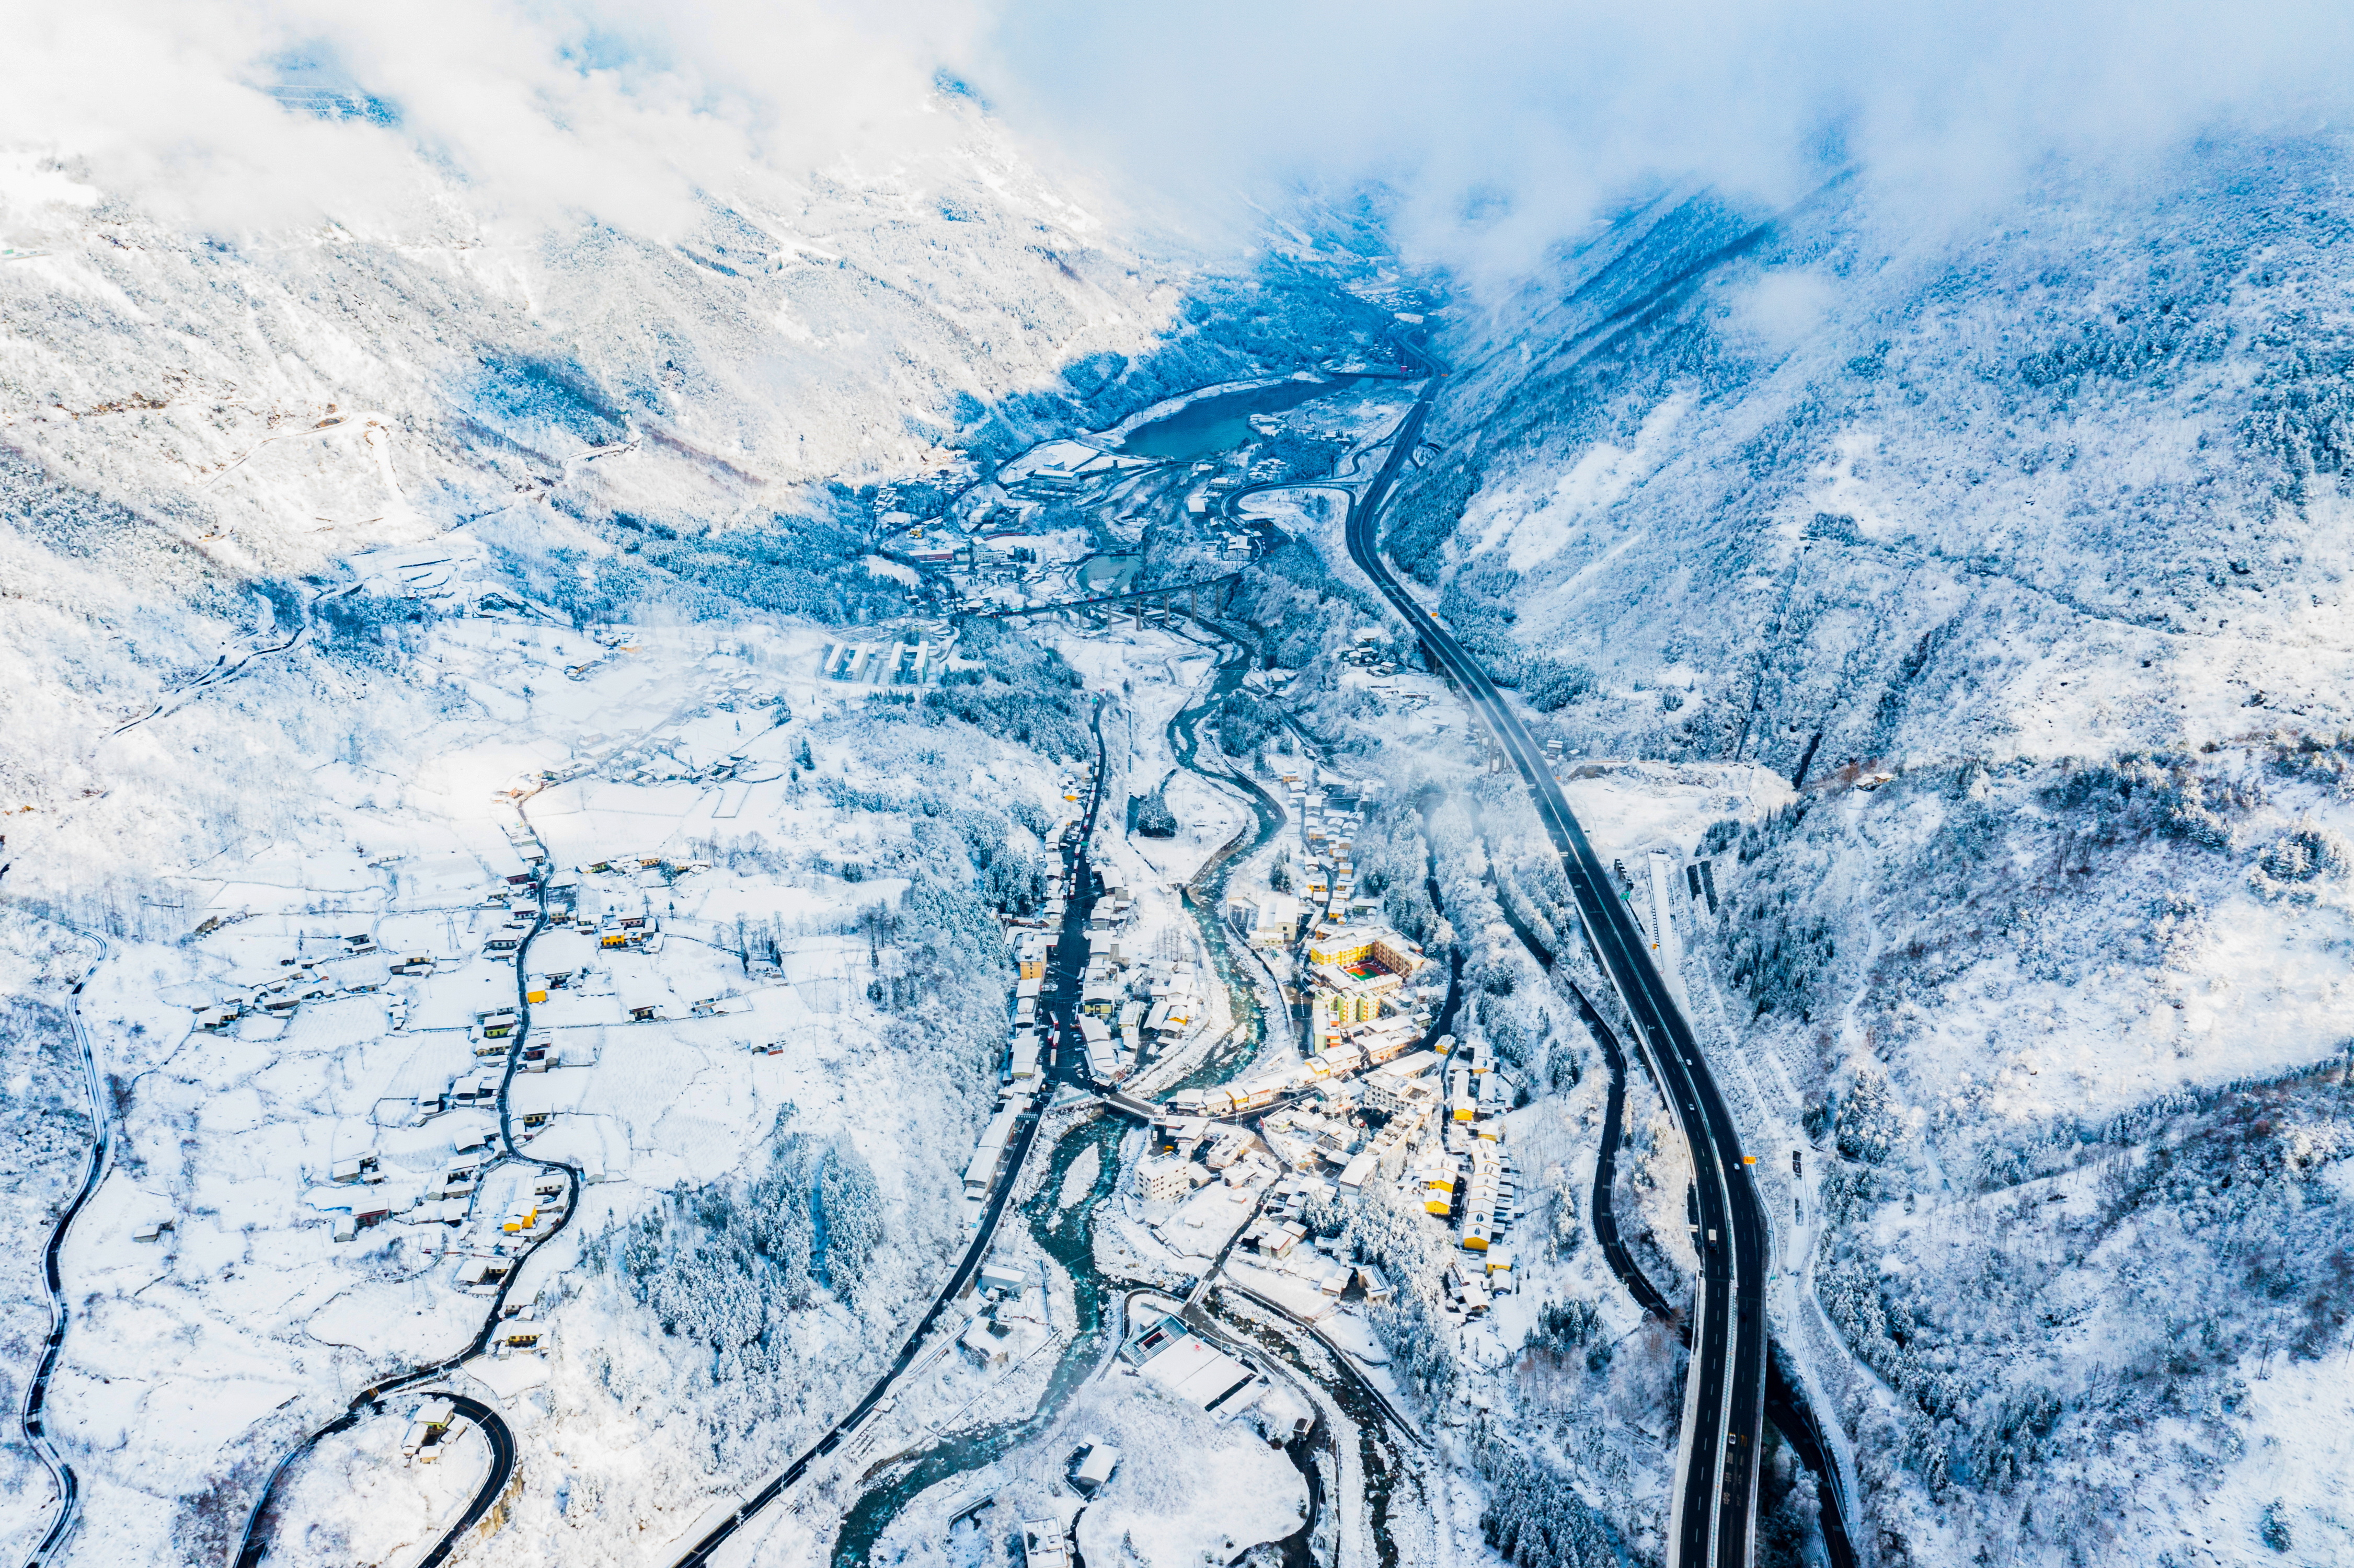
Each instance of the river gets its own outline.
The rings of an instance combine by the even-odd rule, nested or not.
[[[893,1522],[917,1496],[958,1476],[976,1472],[1051,1429],[1072,1396],[1101,1365],[1123,1287],[1150,1282],[1109,1279],[1095,1265],[1094,1217],[1118,1187],[1127,1121],[1100,1116],[1063,1132],[1051,1149],[1044,1178],[1020,1212],[1039,1246],[1068,1274],[1074,1289],[1076,1323],[1033,1414],[948,1435],[917,1454],[885,1462],[865,1482],[834,1541],[832,1568],[861,1568]],[[1255,1062],[1267,1034],[1259,970],[1234,942],[1222,916],[1231,870],[1265,847],[1284,826],[1284,813],[1270,797],[1219,763],[1204,766],[1199,727],[1240,684],[1249,666],[1246,649],[1203,622],[1228,652],[1204,691],[1169,722],[1166,736],[1178,766],[1241,791],[1254,818],[1196,874],[1187,889],[1187,906],[1214,971],[1226,986],[1238,1028],[1175,1088],[1230,1080]],[[1231,1338],[1255,1340],[1261,1353],[1276,1355],[1317,1384],[1357,1429],[1369,1526],[1382,1568],[1393,1568],[1397,1557],[1387,1526],[1390,1496],[1401,1464],[1378,1404],[1352,1378],[1315,1365],[1327,1352],[1303,1351],[1274,1330],[1222,1319],[1220,1326]],[[1247,415],[1288,407],[1339,389],[1341,383],[1289,383],[1202,400],[1135,433],[1124,449],[1175,457],[1205,456],[1251,439]],[[1280,1544],[1287,1568],[1310,1568],[1329,1482],[1318,1470],[1317,1452],[1332,1445],[1331,1425],[1320,1420],[1314,1434],[1286,1449],[1308,1480],[1312,1504],[1299,1532]],[[1078,1202],[1062,1204],[1062,1189],[1074,1163],[1091,1149],[1099,1154],[1096,1179]]]

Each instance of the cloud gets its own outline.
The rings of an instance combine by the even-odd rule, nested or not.
[[[1167,218],[1232,242],[1299,193],[1387,186],[1402,238],[1431,258],[1515,272],[1632,195],[1669,185],[1709,184],[1736,197],[1780,204],[1854,163],[1956,202],[2008,184],[2044,157],[2135,152],[2220,125],[2305,132],[2354,113],[2354,7],[2309,0],[2253,0],[2232,8],[2178,0],[2010,0],[1905,6],[1850,0],[1664,0],[1642,6],[1583,0],[1496,0],[1437,7],[1393,0],[1189,0],[1182,5],[1066,0],[432,0],[372,7],[313,0],[0,0],[0,143],[64,158],[103,188],[203,227],[263,228],[316,221],[543,225],[588,217],[663,237],[694,224],[707,196],[758,183],[776,190],[845,161],[873,172],[946,151],[960,132],[931,85],[943,65],[970,81],[1035,154],[1123,197],[1130,222]],[[323,119],[288,107],[283,90],[304,89],[381,111]]]
[[[354,6],[318,0],[101,0],[89,5],[0,0],[0,35],[10,41],[0,74],[0,141],[86,167],[93,183],[163,214],[207,227],[265,228],[331,217],[351,224],[416,218],[459,192],[472,219],[532,224],[587,217],[642,232],[665,234],[694,222],[701,193],[754,177],[796,179],[847,158],[872,165],[940,144],[944,131],[928,108],[936,58],[975,25],[960,5],[727,0],[652,8],[604,0],[410,0],[398,6]]]
[[[2354,8],[2308,0],[2258,0],[2229,7],[2176,0],[2013,0],[1892,6],[1882,0],[1664,0],[1638,6],[1584,0],[1497,0],[1462,5],[1190,0],[1183,6],[1010,0],[976,40],[975,69],[1015,119],[1058,143],[1098,149],[1139,201],[1211,213],[1287,189],[1382,181],[1401,193],[1403,232],[1432,253],[1519,267],[1635,191],[1697,182],[1772,204],[1786,202],[1850,164],[1957,199],[2009,184],[2046,157],[2131,154],[2213,128],[2304,132],[2354,111]]]

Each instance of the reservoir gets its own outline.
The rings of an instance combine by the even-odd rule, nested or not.
[[[1342,389],[1354,378],[1308,381],[1288,380],[1269,386],[1215,395],[1193,401],[1169,415],[1141,426],[1126,438],[1119,450],[1126,454],[1182,461],[1215,456],[1252,440],[1256,437],[1247,421],[1251,415],[1281,412],[1310,399]]]

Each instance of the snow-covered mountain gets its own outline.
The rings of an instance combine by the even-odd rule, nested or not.
[[[1665,198],[1627,215],[1511,298],[1453,314],[1438,344],[1456,367],[1388,538],[1465,639],[1510,673],[1571,756],[1761,763],[1803,784],[1795,803],[1747,826],[1662,831],[1680,851],[1712,854],[1727,898],[1691,979],[1731,1058],[1784,1220],[1846,1350],[1822,1356],[1856,1431],[1882,1562],[2249,1558],[2269,1545],[2318,1562],[2348,1549],[2321,1476],[2348,1462],[2338,1380],[2353,1136],[2343,1105],[2354,896],[2349,744],[2347,335],[2354,327],[2343,142],[2215,143],[2123,166],[2056,169],[2016,196],[1955,213],[1857,173],[1784,213],[1734,211],[1702,195]],[[1815,1150],[1804,1181],[1789,1181],[1787,1148]]]
[[[965,628],[959,684],[906,710],[845,699],[820,661],[879,620],[940,657],[932,584],[884,550],[950,509],[1007,499],[995,466],[1035,441],[1106,429],[1176,393],[1376,351],[1387,309],[1426,313],[1327,214],[1267,257],[1213,259],[1145,243],[1028,161],[971,98],[947,87],[926,101],[945,130],[891,160],[788,178],[756,169],[698,183],[695,222],[672,236],[501,217],[435,158],[403,154],[412,198],[341,222],[219,232],[27,153],[0,160],[0,1027],[13,1109],[0,1379],[16,1379],[46,1332],[34,1258],[84,1143],[72,1015],[90,1025],[120,1143],[67,1265],[76,1319],[49,1429],[73,1448],[92,1506],[81,1550],[116,1562],[218,1553],[262,1475],[386,1366],[447,1352],[477,1312],[449,1250],[332,1242],[322,1174],[365,1145],[410,1209],[482,1116],[461,1038],[484,1012],[429,986],[319,988],[285,1021],[194,1022],[228,994],[255,996],[365,923],[473,986],[506,915],[480,899],[519,846],[594,871],[574,907],[671,926],[667,950],[567,935],[548,1149],[610,1178],[586,1184],[556,1371],[503,1391],[562,1481],[536,1470],[496,1549],[503,1561],[647,1561],[837,1414],[952,1253],[1003,1045],[1001,916],[1038,907],[1086,747],[1081,683],[1129,709],[1126,745],[1162,781],[1178,766],[1164,726],[1209,673],[1203,650],[1172,635],[1087,645]],[[1787,1269],[1776,1326],[1855,1440],[1868,1561],[2188,1561],[2351,1550],[2328,1481],[2348,1464],[2349,955],[2354,952],[2348,496],[2354,196],[2333,141],[2221,142],[2133,164],[2053,168],[2029,188],[1950,204],[1853,172],[1790,210],[1754,211],[1680,191],[1598,228],[1544,274],[1430,313],[1431,345],[1452,366],[1387,537],[1467,645],[1517,686],[1608,855],[1697,855],[1718,889],[1679,907],[1688,959],[1676,977],[1762,1157]],[[1509,781],[1461,787],[1479,765],[1444,690],[1412,671],[1376,682],[1374,662],[1413,662],[1346,563],[1331,494],[1261,499],[1299,544],[1256,560],[1235,599],[1262,669],[1224,702],[1214,736],[1237,761],[1299,734],[1367,807],[1353,870],[1387,917],[1468,977],[1462,1022],[1536,1097],[1517,1111],[1538,1287],[1479,1343],[1415,1298],[1455,1249],[1411,1205],[1314,1215],[1400,1276],[1389,1319],[1401,1395],[1467,1436],[1464,1515],[1399,1524],[1414,1561],[1487,1561],[1477,1524],[1522,1568],[1641,1553],[1670,1488],[1679,1353],[1581,1249],[1578,1173],[1601,1103],[1575,1009],[1536,971],[1528,928],[1581,973],[1558,886]],[[289,1559],[382,1559],[458,1506],[456,1471],[397,1467],[396,1434],[323,1452],[285,1505]],[[1136,547],[1149,567],[1224,557],[1221,540],[1174,539],[1183,483],[1030,503],[1072,540]],[[1689,1266],[1665,1122],[1638,1109],[1622,1183],[1645,1265],[1672,1286]],[[1405,401],[1378,390],[1288,431],[1256,422],[1261,476],[1376,451]],[[1206,855],[1243,808],[1197,780],[1150,799]],[[0,1540],[29,1539],[47,1494],[21,1446],[0,1450]],[[931,1414],[954,1419],[981,1396],[943,1374]],[[1769,1542],[1804,1539],[1803,1506],[1776,1498]],[[1570,1517],[1555,1545],[1524,1544],[1514,1519]],[[776,1525],[813,1562],[832,1525]],[[1044,1315],[1070,1310],[1067,1278],[1044,1279]]]
[[[711,187],[687,238],[656,241],[591,221],[549,228],[482,219],[464,183],[419,155],[404,217],[215,233],[96,187],[75,164],[12,154],[0,182],[0,641],[10,650],[0,758],[12,1141],[2,1380],[15,1406],[48,1330],[37,1260],[86,1147],[71,992],[111,940],[80,1003],[112,1101],[116,1152],[65,1262],[75,1327],[45,1421],[80,1470],[87,1515],[76,1549],[122,1562],[230,1551],[268,1467],[375,1375],[461,1345],[482,1305],[429,1279],[440,1227],[334,1247],[318,1204],[325,1171],[366,1146],[407,1213],[454,1201],[447,1119],[414,1126],[381,1095],[470,1103],[461,1014],[408,1028],[401,985],[313,978],[284,1045],[192,1026],[198,1012],[338,954],[342,927],[480,969],[481,885],[512,856],[511,784],[581,778],[548,813],[562,863],[615,862],[604,908],[676,923],[672,950],[635,981],[596,952],[535,961],[588,977],[575,1065],[600,1064],[613,1105],[575,1105],[595,1170],[579,1229],[635,1225],[635,1253],[590,1287],[611,1341],[578,1394],[618,1420],[541,1502],[610,1552],[639,1550],[615,1519],[663,1517],[664,1538],[833,1414],[963,1238],[960,1172],[996,1088],[1005,1018],[1000,914],[1032,912],[1084,722],[1051,655],[1020,639],[968,638],[959,738],[868,718],[816,677],[831,636],[926,608],[915,571],[871,552],[1040,436],[1105,428],[1180,389],[1298,368],[1348,344],[1320,287],[1128,245],[1023,158],[969,98],[942,90],[933,153],[881,167]],[[323,1454],[277,1551],[327,1559],[396,1549],[455,1505],[429,1469],[379,1493],[386,1454]],[[11,1427],[0,1531],[21,1549],[47,1522],[50,1492]],[[636,983],[681,1054],[605,1035]],[[496,1001],[498,963],[465,983]]]

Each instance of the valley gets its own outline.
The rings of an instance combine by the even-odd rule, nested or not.
[[[1416,261],[1368,208],[1304,203],[1244,260],[1147,247],[1066,196],[974,98],[935,86],[938,136],[894,165],[708,193],[684,238],[587,225],[525,242],[464,208],[264,245],[204,236],[46,164],[0,167],[10,332],[0,342],[0,630],[17,657],[0,724],[0,1361],[23,1418],[0,1455],[0,1538],[30,1562],[999,1568],[1540,1568],[2337,1561],[2342,1519],[2354,931],[2337,343],[2354,304],[2321,219],[2328,143],[2200,145],[2105,184],[2061,166],[1941,225],[1867,171],[1778,205],[1682,186],[1636,196],[1509,277]]]

